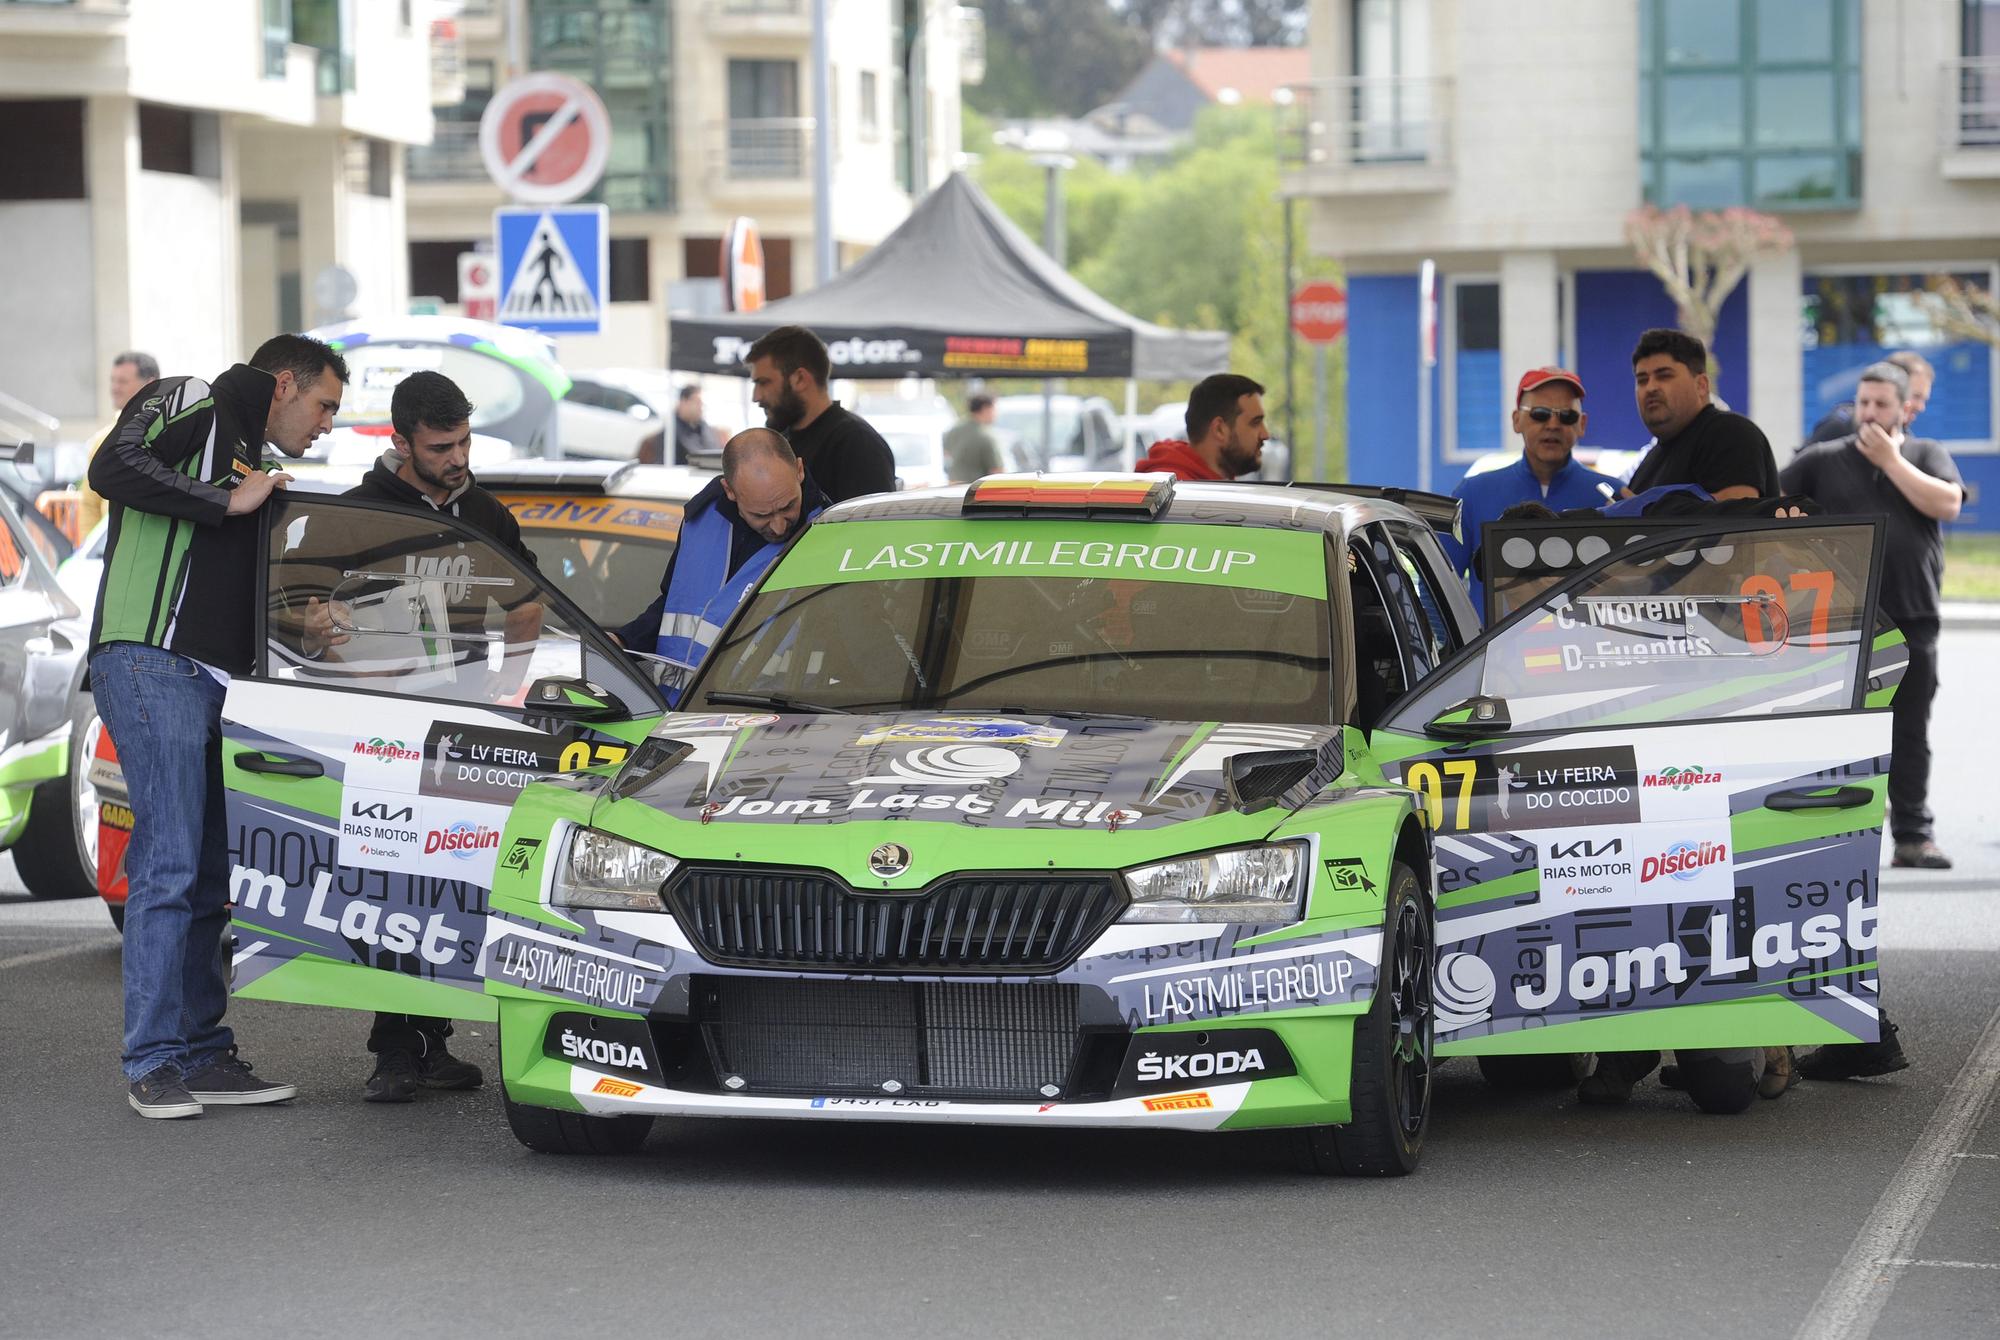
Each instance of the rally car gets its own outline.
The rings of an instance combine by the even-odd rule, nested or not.
[[[1025,477],[845,502],[800,532],[725,626],[677,712],[557,589],[449,518],[304,496],[274,502],[263,664],[231,682],[225,712],[240,994],[498,1021],[505,1111],[520,1142],[540,1151],[630,1151],[663,1114],[1229,1130],[1296,1128],[1311,1167],[1360,1174],[1407,1174],[1423,1151],[1438,1054],[1517,1058],[1671,1046],[1714,1101],[1702,1050],[1870,1038],[1875,1030],[1874,906],[1894,635],[1874,636],[1875,522],[1738,522],[1637,540],[1553,585],[1482,637],[1435,541],[1451,500],[1386,490],[1175,483],[1165,476]],[[331,655],[304,639],[303,608],[332,601],[349,640]]]

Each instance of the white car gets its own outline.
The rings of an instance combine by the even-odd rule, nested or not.
[[[571,389],[557,407],[564,456],[658,464],[670,461],[679,385],[673,376],[663,370],[606,368],[573,372]]]

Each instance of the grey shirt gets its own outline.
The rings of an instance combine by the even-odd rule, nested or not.
[[[1859,450],[1856,435],[1803,447],[1781,471],[1781,489],[1814,497],[1830,515],[1881,515],[1886,516],[1881,607],[1891,620],[1938,619],[1943,559],[1940,523],[1917,509]],[[1950,454],[1936,441],[1905,436],[1900,450],[1904,459],[1924,473],[1963,488],[1962,478]]]
[[[1000,471],[998,451],[991,433],[977,419],[965,418],[946,433],[944,441],[948,474],[951,482],[969,482]]]

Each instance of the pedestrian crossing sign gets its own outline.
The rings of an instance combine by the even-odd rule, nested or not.
[[[608,264],[608,208],[599,206],[505,207],[495,211],[495,227],[501,289],[495,317],[500,323],[550,333],[601,333]]]

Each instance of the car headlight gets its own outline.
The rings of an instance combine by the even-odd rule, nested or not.
[[[1217,851],[1136,868],[1123,872],[1133,901],[1120,920],[1127,922],[1158,923],[1296,920],[1300,916],[1309,868],[1308,843],[1296,841]]]
[[[660,890],[679,862],[667,854],[588,828],[571,828],[556,868],[549,899],[551,906],[658,912],[666,911]]]

